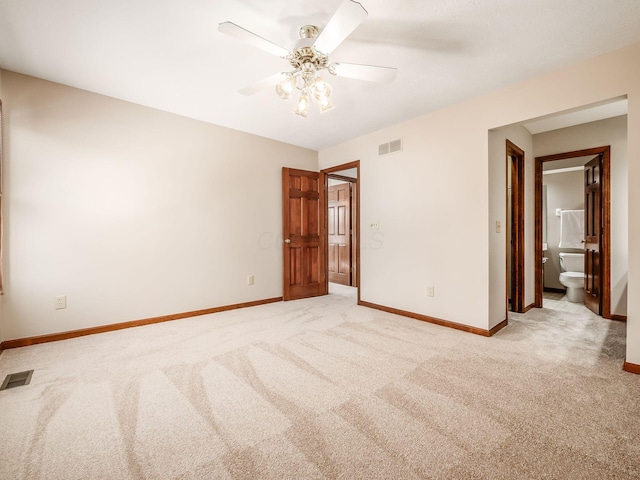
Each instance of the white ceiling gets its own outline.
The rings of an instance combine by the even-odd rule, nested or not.
[[[544,162],[542,165],[543,171],[543,175],[562,173],[570,171],[584,171],[583,167],[590,161],[597,157],[597,155],[591,155],[589,156],[585,156]]]
[[[544,117],[523,122],[522,125],[532,134],[536,134],[550,131],[614,117],[628,114],[628,100],[624,98],[570,111],[549,115]]]
[[[0,67],[301,146],[320,149],[575,62],[640,42],[640,0],[361,0],[370,15],[332,55],[330,60],[397,67],[398,77],[391,85],[381,85],[344,78],[330,78],[336,109],[321,116],[315,110],[305,119],[292,113],[294,100],[281,101],[271,88],[247,98],[236,91],[279,71],[290,70],[286,61],[235,41],[217,30],[218,23],[229,20],[289,49],[294,45],[299,27],[311,23],[322,29],[342,0],[0,0]]]

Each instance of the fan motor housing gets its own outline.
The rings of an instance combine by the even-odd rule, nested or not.
[[[315,39],[319,36],[319,31],[317,27],[313,25],[305,25],[300,28],[299,33],[300,39],[295,49],[291,52],[287,58],[294,69],[308,70],[327,68],[328,62],[328,56],[316,50],[313,46]]]
[[[317,51],[312,47],[301,47],[295,49],[291,54],[288,59],[291,65],[295,68],[302,68],[303,65],[308,64],[312,64],[317,69],[326,68],[328,64],[328,56]]]

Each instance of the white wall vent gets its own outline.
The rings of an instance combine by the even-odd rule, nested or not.
[[[378,156],[386,155],[390,153],[394,153],[402,151],[402,139],[398,139],[387,143],[381,144],[378,147]]]
[[[402,139],[396,139],[398,140],[394,140],[389,143],[389,152],[391,153],[395,153],[401,151],[402,151]]]

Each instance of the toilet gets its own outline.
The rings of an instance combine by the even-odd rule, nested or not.
[[[576,303],[582,303],[584,296],[584,254],[580,253],[568,253],[560,252],[559,256],[561,273],[559,277],[560,283],[567,287],[566,293],[568,301]]]

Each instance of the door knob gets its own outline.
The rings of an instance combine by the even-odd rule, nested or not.
[[[290,239],[286,239],[285,238],[284,243],[289,244],[291,243],[291,240]]]

